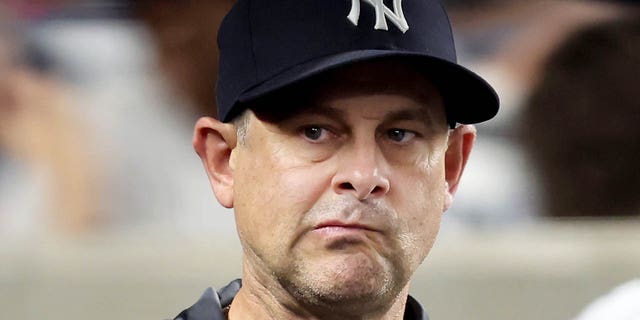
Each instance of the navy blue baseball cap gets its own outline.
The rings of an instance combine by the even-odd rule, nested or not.
[[[218,118],[225,122],[232,120],[252,101],[273,92],[330,70],[359,62],[387,58],[399,59],[419,68],[438,88],[444,99],[448,122],[452,127],[457,123],[470,124],[485,121],[495,116],[499,107],[499,100],[493,88],[479,76],[458,64],[451,27],[447,14],[439,1],[433,0],[238,0],[221,24],[218,36],[220,55],[217,89]]]

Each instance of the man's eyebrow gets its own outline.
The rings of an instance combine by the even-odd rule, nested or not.
[[[432,114],[427,108],[422,108],[408,107],[403,109],[395,111],[392,111],[384,115],[383,122],[388,123],[399,121],[420,121],[428,127],[434,127],[437,125],[436,120]],[[340,109],[329,106],[312,104],[291,115],[297,117],[307,115],[317,115],[327,117],[334,120],[343,121],[347,116],[345,111]]]

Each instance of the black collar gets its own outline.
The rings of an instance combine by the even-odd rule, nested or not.
[[[194,305],[180,313],[174,320],[227,320],[227,311],[233,299],[239,290],[242,284],[240,279],[236,279],[216,292],[212,288],[208,288]],[[419,302],[409,295],[408,297],[405,309],[404,320],[427,320],[429,319]]]

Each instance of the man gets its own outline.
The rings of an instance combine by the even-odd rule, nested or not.
[[[449,21],[439,2],[428,0],[395,0],[391,7],[381,1],[335,0],[239,0],[223,22],[219,31],[220,61],[217,97],[219,120],[203,117],[195,125],[194,145],[203,162],[216,197],[224,207],[234,208],[238,233],[243,249],[243,278],[215,293],[210,288],[193,307],[182,312],[176,319],[428,319],[419,303],[408,295],[410,277],[429,252],[438,231],[442,213],[449,208],[475,138],[475,128],[469,124],[493,118],[499,107],[495,93],[480,77],[457,65]]]

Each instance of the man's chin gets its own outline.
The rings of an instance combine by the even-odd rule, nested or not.
[[[301,287],[306,287],[306,294],[310,293],[315,297],[309,297],[323,304],[339,304],[365,302],[370,303],[375,300],[384,299],[394,287],[394,277],[389,266],[382,263],[382,259],[360,252],[350,252],[333,254],[314,261],[309,261],[310,265],[302,266],[299,270],[302,274],[298,274],[298,279],[294,280]]]

